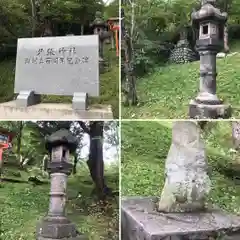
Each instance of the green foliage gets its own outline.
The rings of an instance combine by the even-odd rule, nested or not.
[[[137,88],[139,97],[144,104],[138,107],[122,107],[122,114],[123,118],[142,118],[149,119],[154,118],[171,119],[180,118],[184,119],[187,118],[190,99],[195,98],[199,87],[199,62],[195,62],[193,63],[189,63],[182,65],[167,65],[163,67],[156,67],[152,73],[140,79],[137,83]],[[233,114],[236,118],[240,116],[239,107],[239,101],[240,103],[239,95],[240,87],[239,83],[240,75],[240,71],[238,67],[240,60],[239,54],[217,61],[217,72],[218,70],[217,82],[218,90],[217,88],[218,97],[231,104],[233,108]],[[232,51],[239,51],[239,43],[238,46],[233,46]]]
[[[32,14],[33,10],[30,0],[2,0],[0,8],[0,44],[12,42],[16,43],[16,39],[20,37],[31,37],[33,29],[32,30],[34,20]],[[104,3],[100,0],[92,0],[88,1],[78,0],[58,0],[52,1],[48,0],[40,1],[40,12],[38,13],[40,16],[40,22],[37,22],[37,27],[40,27],[42,20],[46,17],[50,17],[57,22],[78,22],[80,26],[80,24],[87,25],[94,20],[95,15],[96,11],[104,11]]]
[[[57,0],[53,1],[49,0],[44,0],[42,4],[41,5],[40,12],[42,17],[46,16],[50,16],[57,19],[61,21],[78,21],[82,24],[84,24],[88,23],[93,20],[95,15],[96,11],[102,11],[103,9],[103,2],[98,0],[83,1],[81,0],[67,0],[69,1],[61,0]]]
[[[122,122],[122,170],[121,191],[123,196],[131,196],[135,195],[150,196],[160,196],[165,178],[164,170],[165,160],[167,156],[171,142],[171,130],[172,122],[157,121],[151,122],[135,122]],[[231,126],[230,122],[220,122],[218,123],[213,123],[210,129],[206,129],[205,136],[209,166],[212,170],[211,175],[212,185],[212,189],[209,197],[209,201],[228,211],[240,214],[240,184],[225,176],[225,171],[233,166],[231,160],[233,156],[229,151],[231,135]]]
[[[109,5],[105,6],[104,17],[104,19],[106,19],[114,17],[118,17],[119,15],[119,1],[117,0],[113,0]]]
[[[175,44],[180,32],[186,27],[191,25],[191,14],[193,9],[199,10],[200,6],[200,1],[196,0],[174,0],[176,1],[155,0],[150,2],[141,0],[135,0],[131,6],[128,2],[124,6],[126,15],[125,22],[133,41],[134,45],[136,61],[135,60],[136,68],[136,72],[139,77],[152,69],[156,64],[161,65],[167,58],[169,54],[169,46],[167,43]],[[228,11],[229,19],[228,21],[230,29],[234,25],[239,25],[240,19],[240,2],[237,0],[231,0],[227,1],[223,0],[221,1],[217,1],[218,5],[222,11]],[[230,41],[239,36],[239,27],[233,34],[229,34]],[[164,52],[162,48],[166,48]]]

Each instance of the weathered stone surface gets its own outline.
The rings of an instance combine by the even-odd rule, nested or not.
[[[171,53],[169,59],[170,62],[173,63],[179,64],[184,63],[195,61],[199,59],[197,54],[191,49],[189,44],[188,41],[189,40],[180,40],[177,44],[176,46]]]
[[[98,36],[94,35],[90,35],[88,36],[53,37],[41,38],[23,38],[18,40],[14,92],[19,93],[22,91],[32,91],[36,94],[63,95],[72,96],[76,92],[88,93],[91,96],[99,96],[99,68],[98,64],[99,52]]]
[[[43,219],[43,220],[37,227],[37,239],[40,240],[86,240],[89,238],[77,232],[75,225],[68,220],[64,217],[47,217]]]
[[[57,104],[49,103],[42,103],[35,105],[27,107],[23,107],[21,108],[17,106],[16,101],[9,101],[11,102],[0,103],[0,119],[11,120],[16,120],[20,119],[25,120],[31,119],[40,120],[44,119],[45,120],[57,120],[55,119],[67,120],[92,119],[90,120],[97,119],[113,119],[112,109],[110,105],[101,105],[91,106],[86,110],[77,111],[73,109],[71,104],[65,104],[55,103]]]
[[[207,174],[207,164],[204,143],[201,137],[200,129],[196,121],[177,121],[174,125],[172,131],[172,143],[165,164],[165,172],[166,176],[165,183],[158,206],[159,211],[171,212],[196,211],[194,210],[204,209],[205,205],[205,199],[210,189],[210,180]]]
[[[215,104],[215,105],[204,103],[200,103],[195,100],[191,100],[189,106],[189,116],[190,118],[199,119],[217,119],[221,118],[223,119],[227,119],[231,117],[232,109],[230,104]]]
[[[70,152],[74,152],[76,149],[78,144],[78,140],[77,139],[69,130],[65,129],[60,129],[49,136],[47,137],[46,142],[46,148],[48,151],[52,151],[52,148],[58,146],[64,145],[67,146],[70,151]]]
[[[234,240],[240,239],[240,217],[234,216],[217,209],[210,209],[204,212],[192,213],[167,213],[169,214],[160,213],[154,210],[157,199],[156,197],[123,197],[121,206],[122,216],[121,214],[122,236],[121,240],[216,240],[219,235],[224,237],[220,240]]]

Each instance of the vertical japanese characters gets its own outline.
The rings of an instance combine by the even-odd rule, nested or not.
[[[36,54],[35,56],[25,58],[25,64],[65,64],[72,65],[88,63],[89,59],[89,57],[88,56],[78,57],[75,47],[61,47],[59,48],[46,48],[48,49],[41,48],[37,49]]]

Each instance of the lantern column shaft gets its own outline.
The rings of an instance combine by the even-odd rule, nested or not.
[[[196,99],[198,102],[205,103],[211,103],[215,104],[219,103],[220,105],[221,101],[218,98],[216,94],[216,78],[217,74],[216,69],[216,54],[218,53],[211,51],[204,51],[200,52],[200,90],[199,94]]]
[[[47,215],[52,216],[64,216],[65,214],[66,195],[66,191],[67,175],[63,173],[52,173],[51,176],[51,184],[50,195],[49,214]]]

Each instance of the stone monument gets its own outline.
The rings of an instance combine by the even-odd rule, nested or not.
[[[51,160],[48,166],[48,170],[50,174],[51,180],[50,199],[49,210],[47,216],[38,224],[37,229],[37,240],[87,240],[87,238],[83,235],[78,232],[75,226],[65,215],[66,196],[67,180],[67,176],[71,174],[72,169],[72,165],[69,160],[69,154],[74,153],[77,147],[77,140],[67,129],[62,129],[52,134],[47,140],[46,143],[46,147],[49,152],[51,156]]]
[[[172,63],[180,64],[194,61],[198,60],[198,57],[196,53],[191,48],[188,39],[187,29],[183,29],[180,34],[180,38],[175,47],[172,51],[169,58],[169,61]]]
[[[104,68],[105,64],[103,50],[104,41],[111,36],[111,33],[107,31],[106,32],[107,27],[107,23],[102,19],[102,15],[100,11],[97,11],[95,17],[95,19],[91,25],[92,28],[95,35],[98,35],[99,39],[99,68],[101,73],[104,72]]]
[[[199,119],[210,118],[214,119],[219,118],[229,118],[231,115],[231,108],[229,104],[224,104],[223,101],[218,98],[216,92],[217,87],[216,76],[217,76],[216,69],[216,56],[219,51],[223,48],[223,32],[225,23],[227,20],[227,13],[221,13],[219,9],[215,7],[216,0],[202,0],[202,6],[200,10],[192,13],[192,21],[194,25],[199,25],[199,38],[196,43],[196,49],[199,53],[200,57],[200,91],[196,98],[190,101],[189,112],[190,118],[197,118]]]
[[[85,36],[72,36],[56,37],[34,38],[26,38],[18,39],[18,43],[15,76],[14,93],[18,94],[16,100],[0,104],[0,119],[43,119],[93,119],[112,118],[111,106],[90,106],[88,100],[88,96],[99,97],[99,66],[98,62],[99,56],[99,47],[98,36],[94,35],[87,35]],[[41,95],[72,96],[72,105],[68,104],[45,104],[41,103]]]
[[[240,216],[234,216],[214,207],[208,205],[206,200],[209,192],[211,183],[208,174],[207,162],[204,143],[201,137],[201,131],[197,122],[189,121],[179,121],[174,124],[172,132],[172,142],[165,165],[165,182],[160,199],[156,197],[127,197],[122,199],[122,213],[121,217],[122,231],[122,240],[134,240],[138,239],[145,240],[212,240],[218,239],[229,240],[240,239]]]

